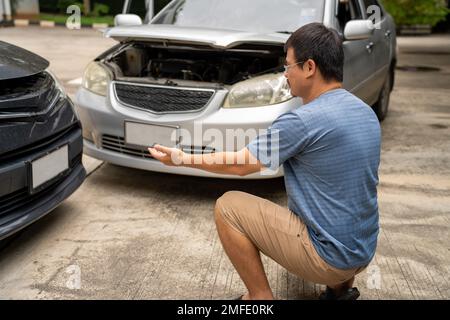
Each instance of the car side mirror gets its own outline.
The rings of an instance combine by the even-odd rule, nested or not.
[[[114,22],[115,26],[131,26],[142,25],[142,20],[138,15],[132,14],[119,14],[115,16]]]
[[[347,40],[362,40],[370,38],[374,31],[375,27],[372,21],[370,20],[352,20],[346,23],[344,30],[344,39]]]

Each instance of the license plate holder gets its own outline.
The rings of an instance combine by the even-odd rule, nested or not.
[[[67,143],[66,145],[57,148],[46,154],[36,158],[29,162],[28,163],[28,170],[29,192],[31,194],[38,192],[45,188],[69,170],[69,151]]]
[[[156,144],[163,145],[169,147],[175,147],[178,145],[180,138],[179,126],[157,124],[132,121],[124,121],[124,138],[126,144],[143,148],[150,147]]]

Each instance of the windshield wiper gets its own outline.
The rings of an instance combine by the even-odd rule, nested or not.
[[[294,33],[293,32],[289,31],[275,31],[275,33],[290,34]]]

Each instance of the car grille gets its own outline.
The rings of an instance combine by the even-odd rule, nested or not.
[[[0,197],[0,217],[4,216],[10,212],[26,205],[42,197],[43,194],[51,192],[51,190],[56,188],[70,173],[70,171],[46,188],[34,194],[30,195],[27,187],[21,189],[16,191]],[[70,168],[72,169],[79,165],[82,161],[82,156],[81,154],[71,160],[70,164]]]
[[[133,147],[131,147],[125,144],[124,138],[118,136],[106,135],[102,135],[102,145],[103,149],[105,149],[129,155],[136,157],[145,158],[152,158],[148,151],[144,148],[140,149]]]
[[[116,83],[114,85],[117,98],[120,102],[128,106],[137,108],[157,113],[177,113],[198,111],[204,108],[208,103],[214,94],[214,90],[194,89],[182,89],[157,86]]]
[[[79,129],[79,124],[75,123],[69,127],[63,130],[64,131],[57,132],[43,139],[27,145],[18,149],[13,150],[9,152],[0,154],[0,162],[12,161],[16,158],[30,154],[34,152],[38,152],[52,143],[63,138],[63,137],[71,134]]]
[[[142,147],[142,149],[130,146],[126,144],[124,138],[119,136],[107,135],[102,135],[102,145],[103,149],[104,149],[136,157],[148,159],[153,159],[153,158],[145,147]],[[181,146],[181,149],[185,152],[191,154],[211,153],[215,152],[215,149],[205,146],[200,147],[192,146]]]
[[[15,209],[23,205],[26,201],[29,195],[28,190],[27,188],[23,188],[0,198],[0,215],[4,215],[10,211]],[[37,194],[36,194],[31,197],[37,196]]]
[[[35,75],[22,78],[5,80],[0,80],[0,117],[3,115],[9,115],[17,113],[26,113],[43,111],[49,108],[59,96],[59,91],[56,87],[53,79],[46,71]]]

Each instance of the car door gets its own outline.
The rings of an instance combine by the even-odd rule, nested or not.
[[[372,75],[374,67],[374,60],[372,55],[367,48],[369,41],[367,40],[344,40],[343,45],[345,58],[344,65],[344,87],[367,103],[370,103],[371,92],[370,85],[368,82]],[[346,23],[352,20],[359,20],[364,19],[364,17],[360,3],[358,0],[341,1],[337,0],[336,28],[341,32],[343,36]]]
[[[370,86],[371,90],[369,100],[371,105],[373,104],[378,100],[382,86],[386,80],[389,71],[391,52],[391,41],[390,37],[393,36],[393,30],[390,30],[389,23],[384,12],[384,10],[377,0],[362,0],[361,3],[363,10],[365,19],[369,19],[375,22],[375,28],[368,45],[372,49],[370,49],[374,65],[373,75],[370,79]]]

